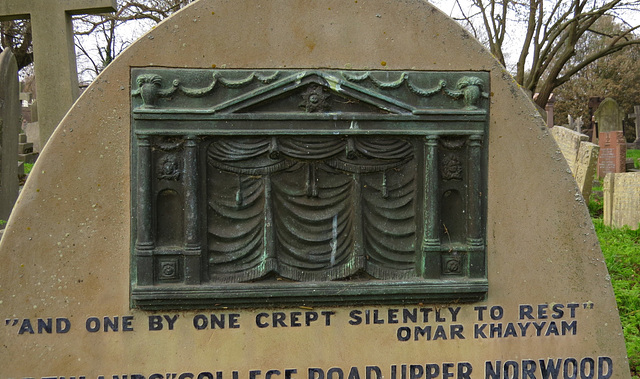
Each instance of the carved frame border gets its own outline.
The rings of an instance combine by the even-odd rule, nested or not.
[[[132,126],[131,187],[132,191],[131,306],[146,309],[182,309],[298,305],[380,304],[468,302],[484,299],[488,290],[486,271],[486,216],[487,136],[489,121],[489,76],[487,72],[469,72],[302,70],[217,70],[134,68],[132,72]],[[421,252],[421,278],[406,280],[303,282],[214,283],[208,281],[204,259],[204,204],[206,174],[203,141],[220,136],[260,135],[267,130],[274,135],[406,135],[424,139],[425,179],[422,207],[423,217]],[[463,139],[471,169],[465,183],[471,188],[465,206],[469,213],[465,221],[466,239],[461,243],[448,243],[442,239],[440,194],[442,183],[459,180],[459,162],[447,158],[447,152],[462,148],[452,138]],[[184,207],[182,248],[157,250],[154,234],[152,187],[154,173],[162,180],[184,186]],[[333,112],[322,105],[302,102],[299,109],[288,112],[264,113],[256,110],[262,104],[310,83],[385,111],[378,114]],[[162,146],[154,146],[153,139],[163,135],[170,141]],[[164,156],[161,166],[154,168],[154,160],[160,150]],[[232,94],[219,98],[218,93],[225,91]],[[273,130],[273,122],[277,122],[280,128]],[[176,160],[172,151],[180,151]]]

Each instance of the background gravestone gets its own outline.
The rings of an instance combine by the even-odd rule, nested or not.
[[[597,165],[599,153],[599,145],[584,141],[581,144],[577,155],[574,176],[584,199],[588,200],[590,198],[594,176],[597,171]]]
[[[602,178],[609,173],[622,173],[626,171],[626,141],[622,131],[614,131],[610,132],[600,132],[599,145],[600,149],[598,159],[598,167],[597,172],[599,177]]]
[[[596,173],[599,153],[599,146],[593,143],[587,142],[588,136],[564,127],[558,126],[551,129],[551,133],[561,152],[567,162],[572,173],[577,183],[581,193],[584,199],[589,199],[591,192],[593,177]]]
[[[575,170],[575,166],[579,149],[582,143],[588,140],[588,136],[560,126],[551,128],[550,131],[573,173]]]
[[[630,148],[636,149],[640,149],[640,105],[634,105],[634,113],[628,114],[628,117],[633,120],[634,120],[635,126],[635,132],[636,138],[633,143],[630,144]]]
[[[601,133],[616,131],[623,131],[623,124],[624,114],[614,99],[610,98],[605,98],[600,104],[594,114],[595,121],[597,126],[597,135],[599,140]],[[592,142],[597,142],[597,139]]]
[[[626,225],[633,230],[637,230],[640,226],[640,173],[636,172],[632,173],[610,173],[606,175],[603,184],[603,190],[604,194],[603,201],[603,220],[605,225],[616,228],[621,228]]]
[[[22,191],[0,246],[0,310],[5,320],[0,327],[1,377],[56,377],[239,378],[368,378],[485,377],[541,377],[553,369],[560,377],[629,378],[628,364],[614,296],[592,224],[573,177],[536,108],[489,52],[453,21],[425,1],[289,1],[266,2],[201,0],[183,8],[121,54],[89,87],[53,135]],[[167,185],[170,198],[183,189],[176,183],[192,160],[161,160],[165,156],[209,153],[193,149],[204,140],[188,127],[195,119],[214,138],[219,116],[206,102],[176,117],[195,117],[186,123],[176,123],[178,138],[150,148],[134,131],[153,136],[153,123],[132,126],[132,115],[149,121],[165,108],[162,101],[143,108],[134,94],[145,86],[153,94],[176,93],[176,102],[225,81],[230,92],[247,77],[230,78],[234,70],[257,71],[252,80],[268,80],[261,72],[293,69],[301,71],[349,71],[356,80],[371,70],[389,92],[408,90],[406,80],[394,84],[400,73],[479,73],[486,76],[490,93],[469,87],[468,94],[490,105],[488,114],[461,99],[456,84],[427,80],[414,87],[420,90],[436,88],[438,99],[458,105],[453,110],[487,120],[487,137],[462,146],[443,141],[453,149],[475,151],[481,141],[486,149],[486,193],[469,197],[472,202],[486,195],[486,298],[459,303],[411,300],[384,305],[336,302],[312,303],[315,291],[311,288],[302,300],[284,307],[257,305],[245,309],[222,303],[181,308],[173,302],[162,309],[132,308],[132,250],[138,234],[132,234],[134,196],[149,194],[131,182],[138,169],[154,170],[150,185]],[[154,300],[176,295],[172,289],[197,292],[197,285],[174,282],[172,270],[185,261],[168,261],[151,271],[162,276],[164,293],[154,293]],[[134,76],[137,71],[173,68],[196,70],[208,78],[195,83]],[[309,109],[321,109],[323,94],[340,97],[352,84],[336,79],[317,93],[305,93]],[[259,90],[224,106],[267,111],[272,107],[251,100],[266,93]],[[461,185],[459,164],[443,156],[441,174],[448,177],[450,186]],[[407,121],[416,116],[441,120],[443,113],[404,108]],[[268,97],[276,105],[302,109],[300,99]],[[215,172],[212,167],[189,191],[205,190]],[[332,131],[336,114],[327,111],[317,130]],[[245,198],[224,193],[229,207],[242,211]],[[429,284],[447,283],[456,268],[454,263],[438,277]],[[452,130],[446,125],[434,122],[428,127],[442,134]],[[295,122],[276,112],[269,116],[295,128]],[[168,202],[165,211],[184,212],[181,203]],[[382,180],[365,189],[384,194]],[[147,158],[160,159],[161,166],[140,165]],[[170,242],[158,257],[173,258]],[[447,197],[452,209],[461,209],[456,196]],[[424,138],[425,151],[442,146]],[[387,105],[398,111],[394,97],[383,96]],[[229,283],[220,286],[240,291],[244,283]],[[176,239],[189,237],[164,224]],[[257,299],[268,299],[274,293],[262,290]],[[203,217],[183,220],[190,228]],[[453,258],[459,252],[454,248],[441,256]],[[420,157],[420,165],[441,162]],[[433,247],[419,240],[418,249]],[[132,146],[142,148],[133,157]],[[224,166],[213,154],[212,162]],[[376,117],[392,117],[381,111]],[[261,129],[254,136],[268,135]]]
[[[18,141],[18,132],[20,128],[20,115],[19,88],[17,64],[13,53],[9,50],[5,50],[0,55],[0,173],[0,219],[7,220],[18,195],[18,157],[17,153]]]

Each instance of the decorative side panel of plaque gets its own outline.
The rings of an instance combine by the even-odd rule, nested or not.
[[[467,301],[482,299],[487,291],[486,269],[485,214],[489,75],[485,72],[424,72],[307,70],[208,70],[139,68],[132,70],[132,305],[148,309],[301,304],[380,303]]]

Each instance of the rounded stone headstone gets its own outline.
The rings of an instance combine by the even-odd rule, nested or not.
[[[622,332],[610,280],[586,206],[562,156],[533,103],[497,61],[470,34],[426,1],[342,0],[312,1],[293,0],[268,2],[200,0],[173,15],[121,54],[81,96],[44,148],[20,196],[0,245],[0,312],[5,320],[0,327],[0,377],[172,378],[263,379],[379,379],[543,377],[629,378],[629,371]],[[309,306],[303,302],[285,307],[204,308],[151,310],[132,308],[132,204],[139,188],[132,185],[133,150],[132,121],[132,69],[170,68],[267,70],[306,69],[480,72],[490,78],[486,202],[486,274],[489,289],[483,301],[435,303],[415,301],[387,305],[331,304]],[[464,112],[476,112],[471,101]],[[140,112],[154,114],[152,106]],[[175,283],[178,294],[185,284]],[[167,174],[175,173],[169,161]]]
[[[601,133],[616,131],[623,131],[623,124],[624,114],[615,100],[611,98],[606,98],[598,107],[594,114],[594,118],[598,125],[598,132]]]

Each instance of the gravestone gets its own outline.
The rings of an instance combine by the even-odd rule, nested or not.
[[[576,126],[573,117],[569,114],[568,116],[567,114],[568,122],[568,129],[577,131],[577,132],[581,132],[577,130],[576,130]]]
[[[32,142],[28,142],[26,133],[20,133],[18,143],[18,161],[25,163],[30,163],[30,164],[34,163],[37,157],[37,153],[34,150],[34,145]]]
[[[560,127],[551,128],[550,131],[562,154],[569,165],[570,169],[575,173],[575,167],[577,160],[578,154],[581,144],[588,140],[588,136],[560,126]]]
[[[40,137],[40,128],[39,126],[40,124],[37,120],[36,122],[32,122],[24,124],[24,128],[23,129],[24,133],[27,137],[27,141],[32,144],[33,150],[35,152],[41,152],[40,140],[39,135]]]
[[[575,131],[582,133],[582,129],[584,122],[583,124],[582,115],[575,120],[574,121],[575,127]]]
[[[63,1],[41,0],[3,0],[0,4],[0,21],[5,21],[19,19],[31,19],[31,26],[35,67],[35,74],[40,105],[40,146],[44,146],[50,135],[78,97],[78,84],[75,49],[71,16],[75,15],[111,12],[116,11],[116,0],[69,0]]]
[[[17,65],[15,58],[12,52],[8,49],[0,53],[0,219],[7,220],[18,195],[18,159],[17,155],[18,137],[18,133],[20,126],[20,114],[19,87]]]
[[[594,114],[595,120],[597,124],[598,132],[598,138],[600,138],[600,134],[608,132],[619,131],[623,131],[623,121],[624,115],[622,111],[615,100],[611,98],[606,98],[598,107]]]
[[[595,113],[601,104],[605,99],[605,97],[595,96],[590,97],[588,102],[589,114],[589,126],[587,134],[588,134],[590,138],[590,142],[597,143],[598,139],[598,131],[597,122],[595,117]]]
[[[579,188],[584,199],[588,201],[590,197],[591,193],[594,176],[596,175],[600,147],[598,145],[584,141],[581,144],[577,155],[575,169],[573,173]]]
[[[599,147],[593,143],[587,142],[588,136],[564,127],[559,126],[551,129],[551,133],[561,152],[567,162],[582,195],[584,199],[589,199],[591,192],[593,178],[596,172],[598,159]]]
[[[30,116],[29,123],[37,123],[38,121],[38,114],[37,99],[33,99],[33,101],[29,104],[29,108],[28,106]]]
[[[635,122],[635,132],[636,138],[632,144],[631,143],[631,148],[636,149],[640,149],[640,105],[635,105],[634,108],[634,113],[628,115],[629,118],[634,120]]]
[[[582,127],[583,125],[582,116],[581,116],[576,119],[575,119],[570,115],[568,115],[568,128],[575,131],[579,133],[582,133]]]
[[[616,228],[621,228],[626,225],[633,230],[637,230],[640,225],[640,172],[634,172],[632,173],[610,173],[606,175],[603,184],[603,220],[605,225]]]
[[[554,120],[554,108],[556,100],[556,99],[553,93],[552,93],[549,98],[546,105],[545,104],[545,109],[547,117],[547,125],[551,128],[555,125]]]
[[[615,131],[611,132],[601,132],[599,142],[600,150],[598,160],[598,177],[602,178],[609,173],[622,173],[626,171],[626,141],[622,131]]]
[[[164,21],[119,56],[86,91],[55,132],[26,183],[0,245],[0,275],[2,377],[235,378],[381,379],[542,377],[553,371],[560,377],[629,378],[628,362],[612,287],[589,215],[566,164],[535,106],[491,54],[457,24],[425,1],[335,1],[225,2],[206,0],[195,2]]]

